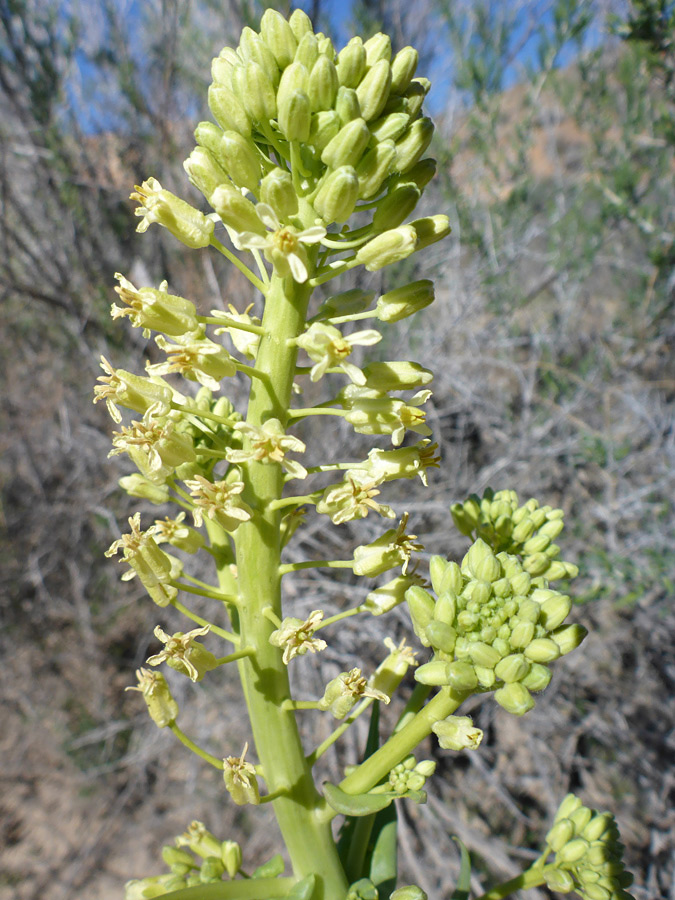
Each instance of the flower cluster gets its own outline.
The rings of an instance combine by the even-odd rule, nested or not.
[[[543,872],[546,884],[551,890],[561,893],[575,892],[584,900],[634,900],[625,889],[632,884],[633,877],[624,867],[622,860],[623,848],[614,818],[609,812],[601,813],[584,806],[574,794],[568,794],[559,808],[552,827],[546,836],[547,850],[554,854],[553,862],[545,865]]]
[[[419,586],[408,589],[406,596],[414,630],[423,645],[434,649],[434,659],[416,669],[415,677],[419,682],[431,685],[448,685],[463,691],[495,690],[495,700],[509,712],[522,715],[535,705],[531,693],[543,690],[550,681],[549,663],[577,647],[587,633],[583,626],[564,623],[572,607],[571,598],[549,588],[542,577],[533,579],[516,557],[504,552],[495,555],[485,542],[478,538],[459,565],[437,556],[431,560],[431,579],[438,600]]]
[[[540,507],[538,501],[532,498],[520,506],[517,492],[510,490],[495,492],[487,488],[482,498],[472,494],[464,503],[456,503],[450,508],[455,525],[461,533],[473,538],[480,538],[490,545],[495,552],[504,551],[521,557],[524,569],[532,576],[544,576],[548,581],[576,577],[578,569],[574,564],[559,560],[560,547],[553,542],[563,530],[563,510],[546,506]]]

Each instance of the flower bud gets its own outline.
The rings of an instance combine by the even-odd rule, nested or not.
[[[348,88],[356,88],[359,84],[365,74],[367,65],[367,55],[361,37],[354,37],[348,43],[340,52],[338,56],[337,67],[337,71],[340,84]]]
[[[390,611],[402,603],[405,599],[405,591],[415,583],[412,576],[403,576],[401,575],[389,581],[380,587],[368,593],[364,605],[367,610],[373,615],[378,616]]]
[[[359,191],[359,182],[354,168],[350,165],[343,165],[331,172],[321,186],[313,202],[314,209],[327,224],[335,222],[340,223],[346,222],[352,213],[357,202]]]
[[[362,370],[366,378],[366,387],[384,393],[391,391],[411,390],[426,386],[433,380],[433,373],[419,364],[412,362],[385,361],[369,363]]]
[[[391,68],[389,62],[382,58],[375,62],[356,88],[357,95],[363,118],[367,122],[376,119],[382,112],[389,96],[391,85]],[[418,155],[414,162],[420,159]]]
[[[223,134],[223,129],[212,122],[202,121],[195,128],[194,135],[197,145],[206,149],[211,153],[218,163],[222,168],[222,161],[219,157],[220,153],[220,144]]]
[[[417,235],[417,241],[416,250],[421,250],[441,240],[451,232],[451,228],[448,217],[444,215],[436,215],[415,220],[410,224],[415,228]]]
[[[522,553],[525,555],[532,555],[540,553],[546,550],[549,546],[551,542],[549,538],[546,535],[539,532],[525,542],[522,548]]]
[[[455,648],[457,634],[455,629],[450,625],[445,622],[434,619],[425,627],[425,635],[429,645],[435,649],[451,655]]]
[[[166,845],[162,847],[161,854],[163,860],[172,870],[175,874],[186,874],[190,869],[194,868],[195,860],[191,854],[172,845]],[[175,872],[175,867],[183,867],[183,872]]]
[[[245,27],[242,32],[239,45],[239,54],[246,61],[250,60],[256,62],[266,74],[275,88],[278,86],[280,78],[280,71],[274,56],[269,48],[263,40],[249,27]]]
[[[418,62],[419,56],[417,51],[412,46],[406,46],[397,53],[391,64],[392,80],[391,90],[392,94],[399,94],[406,90],[415,72]]]
[[[539,638],[531,641],[528,646],[524,648],[524,655],[532,661],[544,664],[552,661],[558,658],[560,654],[558,646],[553,640],[546,638]]]
[[[407,886],[403,886],[395,890],[390,896],[389,900],[428,900],[428,895],[420,888],[414,885],[409,885]]]
[[[249,744],[245,744],[241,757],[228,757],[223,760],[223,776],[226,787],[236,805],[244,805],[248,804],[259,805],[260,797],[257,779],[254,766],[244,760]]]
[[[317,60],[310,73],[308,83],[308,93],[312,112],[332,109],[336,99],[339,85],[337,71],[333,62],[325,56],[321,55]]]
[[[516,682],[525,677],[530,669],[530,663],[526,660],[522,654],[511,654],[499,660],[494,669],[496,677],[507,683]]]
[[[484,737],[481,729],[473,725],[472,718],[465,716],[450,716],[432,725],[432,729],[438,738],[440,747],[444,749],[459,751],[466,749],[476,750]]]
[[[341,166],[356,166],[361,158],[369,140],[370,135],[367,125],[361,117],[345,124],[337,134],[328,143],[321,154],[321,160],[330,168],[335,169]]]
[[[569,819],[564,818],[556,821],[545,837],[546,844],[550,847],[555,854],[567,843],[574,837],[574,825]]]
[[[609,813],[598,813],[584,826],[581,836],[590,842],[599,840],[611,826],[613,822],[613,816]]]
[[[298,210],[297,194],[293,186],[291,173],[276,167],[264,177],[260,184],[260,198],[262,202],[268,204],[276,213],[281,221],[287,220],[288,218],[297,214]]]
[[[309,73],[319,57],[319,51],[317,37],[310,31],[304,34],[299,40],[298,47],[295,54],[294,61],[302,64]]]
[[[150,716],[155,724],[161,728],[171,725],[177,717],[179,711],[178,706],[172,695],[166,679],[161,672],[141,668],[136,671],[138,686],[125,688],[125,690],[133,690],[141,692],[146,703]]]
[[[523,677],[520,680],[524,687],[533,692],[538,692],[544,690],[550,682],[552,675],[551,671],[544,665],[537,663],[533,663],[530,668],[529,672]]]
[[[391,171],[391,167],[395,154],[393,141],[384,141],[379,143],[364,155],[357,166],[357,173],[359,181],[359,197],[366,200],[378,194],[385,180]]]
[[[576,838],[566,843],[558,852],[556,856],[557,861],[568,864],[576,862],[580,860],[585,855],[588,848],[588,842],[581,838]]]
[[[550,636],[560,649],[560,654],[565,655],[578,647],[587,635],[588,631],[583,625],[577,624],[572,624],[560,627],[551,632]]]
[[[546,866],[542,872],[546,885],[552,890],[559,893],[568,893],[574,890],[575,883],[573,877],[565,870]]]
[[[258,185],[261,175],[261,166],[260,159],[257,149],[252,141],[248,140],[236,131],[226,131],[221,140],[220,148],[222,157],[225,161],[227,172],[237,186],[246,188],[250,191],[257,193]]]
[[[210,151],[202,147],[196,147],[183,165],[190,181],[203,195],[210,202],[214,191],[222,185],[232,186],[226,173]]]
[[[422,191],[433,178],[436,173],[437,167],[436,161],[431,158],[427,158],[421,160],[403,175],[399,176],[400,183],[413,183]]]
[[[233,187],[228,185],[223,185],[214,191],[210,202],[224,223],[238,232],[254,232],[261,235],[265,234],[266,230],[256,211],[254,204]]]
[[[439,596],[434,609],[434,619],[448,625],[453,625],[455,621],[457,606],[456,595],[450,591],[446,591]]]
[[[431,304],[435,297],[433,281],[427,279],[422,279],[392,290],[382,295],[377,302],[377,316],[379,320],[387,322],[396,322],[413,314]]]
[[[534,707],[535,703],[526,687],[521,682],[512,682],[494,692],[494,698],[506,711],[515,715],[523,715],[528,711]]]
[[[406,591],[405,598],[408,604],[413,627],[417,636],[425,646],[429,646],[430,642],[425,635],[425,629],[433,617],[434,605],[434,601],[430,594],[422,588],[418,586],[412,586]]]
[[[340,118],[337,112],[331,110],[311,115],[309,143],[321,154],[335,136],[339,133],[341,126]]]
[[[450,664],[441,660],[436,659],[423,665],[416,669],[414,674],[415,680],[419,683],[431,686],[442,686],[450,684],[450,673],[449,675]]]
[[[415,185],[411,184],[402,184],[398,186],[379,201],[373,216],[373,229],[377,231],[398,227],[414,210],[421,195],[420,191]]]
[[[569,819],[574,826],[576,833],[580,834],[592,818],[592,812],[588,807],[582,806],[569,815]]]
[[[337,92],[337,96],[335,102],[335,109],[340,119],[342,126],[353,120],[361,117],[361,110],[355,90],[340,86]]]
[[[148,500],[155,505],[159,505],[168,502],[169,498],[169,489],[167,484],[156,485],[138,473],[120,478],[118,483],[130,496],[137,497]]]
[[[231,88],[232,76],[232,71],[235,65],[240,62],[235,50],[235,59],[223,56],[223,50],[221,54],[213,59],[211,65],[211,75],[212,81],[216,84]],[[224,50],[231,50],[231,48],[224,48]]]
[[[289,23],[280,13],[275,10],[268,8],[263,15],[260,22],[260,30],[262,38],[271,51],[281,71],[293,61],[298,44],[297,39]]]
[[[500,655],[492,646],[480,641],[471,642],[468,649],[469,655],[474,665],[486,668],[493,669],[500,660]]]
[[[161,224],[183,243],[192,249],[203,248],[210,244],[214,226],[214,222],[192,206],[161,187],[156,178],[150,177],[140,186],[136,185],[136,190],[129,196],[140,204],[135,211],[135,215],[143,217],[136,230],[141,233],[145,232],[151,223]]]
[[[313,29],[310,17],[301,8],[296,8],[290,16],[288,23],[297,41],[301,42],[306,35],[313,35]]]
[[[314,320],[322,320],[337,316],[350,315],[364,311],[370,304],[375,295],[375,291],[364,291],[358,287],[350,290],[342,292],[327,299],[321,306],[314,317]]]
[[[242,853],[240,845],[234,841],[226,840],[221,843],[221,847],[220,856],[228,876],[233,879],[240,869],[242,861]]]
[[[434,126],[431,118],[425,117],[413,122],[404,134],[396,143],[396,156],[394,167],[397,172],[406,173],[419,161],[431,142],[434,131]]]
[[[422,108],[427,92],[418,79],[414,79],[410,84],[401,97],[401,110],[406,112],[412,121],[416,119]]]
[[[356,263],[364,265],[368,271],[377,271],[386,266],[407,258],[415,249],[417,238],[415,230],[410,226],[402,226],[381,233],[360,248],[356,255]]]
[[[519,649],[527,647],[534,638],[535,628],[533,623],[524,621],[519,621],[513,628],[509,639],[511,646],[515,649]]]
[[[547,630],[551,631],[559,627],[564,621],[571,610],[572,606],[572,601],[568,596],[554,593],[554,595],[548,598],[541,603],[540,621]]]
[[[370,123],[369,127],[372,137],[370,142],[376,144],[385,140],[396,141],[405,131],[410,121],[409,116],[405,113],[389,113]]]
[[[386,33],[379,32],[364,42],[364,47],[366,54],[367,65],[369,68],[379,61],[383,59],[389,62],[391,59],[392,50],[390,37]]]
[[[310,104],[309,97],[302,91],[297,90],[285,93],[279,101],[278,116],[279,127],[288,141],[306,142],[309,138],[311,122]]]
[[[276,91],[270,79],[260,66],[256,62],[250,61],[243,66],[235,69],[233,73],[233,86],[238,97],[247,113],[255,122],[266,123],[277,115]]]
[[[466,691],[470,691],[476,688],[478,681],[474,667],[470,663],[462,661],[457,661],[449,664],[448,677],[448,683],[457,690]]]
[[[226,86],[219,84],[212,84],[208,90],[208,105],[219,126],[224,130],[234,130],[245,136],[249,136],[251,132],[251,121],[242,104],[234,93]]]

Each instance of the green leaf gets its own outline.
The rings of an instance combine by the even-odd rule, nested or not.
[[[310,900],[314,892],[316,884],[316,876],[311,874],[296,883],[286,896],[287,900]]]
[[[453,835],[453,839],[457,842],[460,848],[461,855],[460,870],[457,884],[450,900],[468,900],[470,889],[471,863],[469,854],[465,846],[459,838]]]
[[[163,896],[171,900],[271,900],[275,898],[291,896],[287,892],[295,887],[292,878],[266,878],[262,879],[241,879],[198,885],[171,892]]]
[[[386,897],[395,889],[398,871],[397,862],[397,811],[395,803],[376,814],[371,834],[372,849],[367,860],[368,874],[371,880],[377,887],[382,897]]]
[[[285,868],[284,860],[280,854],[276,854],[272,858],[255,869],[251,877],[254,879],[263,878],[273,878],[282,874]]]
[[[378,900],[379,894],[377,889],[370,879],[366,878],[362,878],[351,884],[347,893],[346,900]]]
[[[323,789],[325,798],[328,803],[336,812],[351,816],[367,816],[386,808],[392,801],[395,795],[391,793],[385,794],[360,794],[356,795],[348,794],[329,782],[324,782]]]

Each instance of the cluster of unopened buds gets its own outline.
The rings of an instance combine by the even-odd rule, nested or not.
[[[213,61],[209,103],[215,122],[201,122],[185,170],[212,210],[199,210],[149,178],[135,191],[141,232],[158,223],[188,247],[218,253],[239,269],[264,298],[262,316],[230,305],[203,315],[198,304],[169,292],[168,285],[138,288],[120,274],[112,315],[151,336],[164,357],[138,376],[104,361],[94,401],[104,400],[116,427],[111,455],[126,455],[138,470],[119,481],[130,496],[178,510],[142,529],[140,511],[129,517],[130,530],[108,550],[129,566],[124,578],[137,577],[164,616],[177,611],[198,627],[171,633],[158,624],[154,633],[158,646],[136,677],[151,718],[222,774],[225,788],[237,805],[272,803],[293,871],[287,876],[281,855],[248,872],[238,843],[218,840],[198,821],[162,852],[169,873],[128,883],[127,900],[164,896],[200,900],[195,887],[209,885],[205,898],[312,900],[426,900],[419,886],[396,887],[395,851],[379,835],[396,822],[395,799],[423,802],[437,764],[413,753],[433,733],[446,751],[476,750],[484,734],[469,717],[453,714],[470,695],[490,692],[507,712],[523,715],[550,681],[549,664],[580,645],[586,629],[567,621],[573,602],[550,583],[576,575],[576,566],[558,560],[562,513],[531,500],[522,506],[510,490],[471,498],[451,510],[457,527],[474,541],[461,563],[432,556],[429,585],[419,570],[422,544],[383,496],[392,480],[419,478],[423,485],[441,460],[425,416],[433,373],[415,361],[360,361],[364,349],[381,343],[383,331],[359,324],[369,318],[383,330],[433,303],[434,285],[426,278],[380,293],[358,287],[331,293],[324,285],[357,267],[376,272],[444,238],[451,229],[444,214],[409,220],[436,167],[425,155],[434,127],[421,110],[430,82],[415,75],[417,52],[409,46],[393,55],[389,37],[353,38],[339,54],[300,9],[287,19],[268,9],[257,32],[245,27],[238,48],[227,48]],[[328,646],[331,626],[357,615],[382,616],[405,603],[421,650],[387,636],[383,657],[370,675],[354,666],[331,679],[318,699],[296,699],[291,692],[287,666]],[[184,734],[163,664],[195,682],[218,677],[221,666],[236,664],[248,710],[252,736],[239,755],[213,754]],[[610,879],[622,884],[613,856],[599,858],[614,825],[601,830],[575,812],[553,829],[555,861],[538,870],[539,882],[595,900],[629,896],[601,893]],[[346,559],[285,561],[308,507],[337,526],[372,516],[394,521]],[[281,580],[299,569],[340,568],[371,581],[357,607],[288,614]],[[359,434],[390,439],[360,460],[316,462],[293,427],[309,416],[339,416]],[[372,715],[368,750],[339,784],[315,785],[311,767],[369,709]],[[322,743],[307,753],[295,717],[305,710],[327,714],[340,722]],[[392,735],[380,744],[376,722],[380,704],[389,704],[412,669],[415,681]],[[326,401],[305,409],[291,403],[307,381],[328,383],[342,379]],[[247,409],[239,411],[220,392],[225,379],[251,379]],[[190,556],[207,553],[218,575],[213,586],[189,574]],[[189,603],[195,593],[217,603],[213,621],[202,618]],[[224,656],[209,649],[217,639],[231,645]],[[337,815],[345,817],[338,841],[330,825]],[[297,481],[313,485],[306,494],[289,492]],[[176,375],[195,385],[177,389]]]

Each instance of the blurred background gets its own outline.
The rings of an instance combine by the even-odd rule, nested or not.
[[[464,755],[422,748],[440,761],[426,807],[400,804],[402,872],[436,899],[449,896],[458,868],[457,834],[473,855],[476,890],[528,866],[560,800],[568,790],[618,817],[638,900],[675,897],[675,649],[674,432],[675,166],[675,4],[666,0],[351,0],[313,0],[302,6],[340,48],[352,34],[390,33],[395,51],[410,43],[421,51],[418,73],[430,77],[438,174],[425,193],[422,213],[448,213],[452,237],[398,266],[331,287],[385,290],[415,278],[434,277],[438,296],[432,308],[386,331],[377,350],[381,359],[415,359],[437,371],[428,415],[444,459],[427,492],[410,482],[389,485],[382,499],[410,516],[429,553],[460,557],[469,545],[453,528],[447,507],[475,490],[510,488],[566,511],[562,557],[579,564],[575,617],[591,630],[583,648],[556,664],[553,683],[526,717],[516,721],[488,699],[474,702],[471,713],[486,735],[479,752]],[[0,0],[0,644],[3,657],[0,704],[0,900],[120,899],[126,879],[160,873],[160,851],[196,817],[223,839],[240,839],[249,870],[280,848],[267,810],[231,808],[216,774],[150,723],[137,695],[122,691],[155,645],[153,626],[177,630],[182,624],[154,606],[134,582],[120,585],[118,566],[102,556],[137,506],[116,486],[129,463],[108,458],[112,422],[91,397],[102,352],[116,366],[139,372],[157,353],[154,344],[109,317],[115,271],[144,286],[168,279],[170,291],[191,298],[203,312],[232,303],[240,312],[255,299],[243,277],[206,253],[188,252],[158,227],[136,236],[130,190],[148,175],[197,205],[201,200],[182,173],[197,121],[209,118],[206,97],[211,58],[272,5],[286,15],[298,4],[238,0]],[[196,688],[184,678],[172,678],[184,730],[220,756],[238,753],[250,732],[230,672]],[[368,671],[382,655],[382,637],[409,633],[401,610],[341,628],[326,653],[292,664],[302,696],[319,696],[328,678],[356,664]],[[292,544],[292,559],[346,554],[382,529],[370,521],[336,527],[314,514]],[[310,571],[289,581],[288,601],[299,616],[317,606],[336,611],[365,598],[363,584],[341,573],[336,582]],[[364,738],[360,723],[324,765],[324,777],[338,777]],[[330,439],[337,457],[359,458],[368,445],[337,427]],[[303,714],[308,747],[327,734],[324,718]],[[305,428],[312,463],[328,440]],[[243,384],[226,390],[243,411]]]

